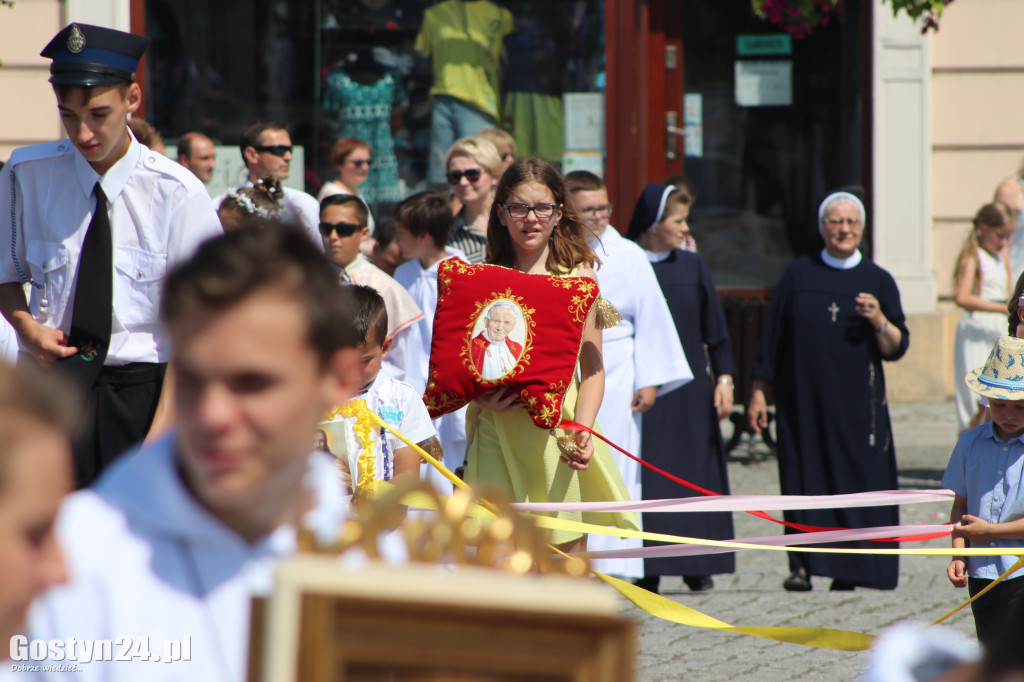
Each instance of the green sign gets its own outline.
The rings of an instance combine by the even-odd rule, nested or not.
[[[792,45],[790,34],[766,34],[764,35],[743,35],[737,36],[737,51],[739,56],[791,55]]]

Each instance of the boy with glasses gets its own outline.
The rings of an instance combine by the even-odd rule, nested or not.
[[[389,275],[374,265],[360,250],[360,244],[370,235],[367,223],[368,209],[361,199],[352,195],[331,195],[323,200],[320,210],[319,230],[326,256],[338,271],[339,279],[344,283],[366,285],[378,291],[384,299],[388,315],[387,339],[395,345],[392,357],[384,360],[385,372],[391,376],[401,379],[405,379],[405,370],[399,359],[405,357],[405,344],[409,343],[407,330],[412,325],[423,318],[423,312],[405,289]]]
[[[566,176],[566,182],[578,212],[588,230],[588,243],[602,262],[596,269],[602,296],[611,302],[623,317],[623,322],[603,332],[603,353],[606,377],[604,396],[597,419],[607,437],[630,452],[640,456],[642,416],[654,403],[656,398],[690,381],[692,374],[674,326],[674,322],[653,269],[642,249],[634,243],[625,239],[609,223],[612,210],[605,184],[595,174],[585,171],[573,171]],[[628,578],[641,578],[644,574],[643,559],[606,559],[594,561],[596,570]],[[640,467],[634,460],[612,451],[633,501],[642,499]],[[604,536],[591,536],[588,547],[592,551],[642,547],[642,541]]]

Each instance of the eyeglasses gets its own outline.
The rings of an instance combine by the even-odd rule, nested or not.
[[[339,238],[351,237],[356,232],[362,229],[363,226],[345,222],[332,223],[322,222],[319,225],[319,230],[322,236],[326,238],[330,236],[332,232],[336,232]]]
[[[860,218],[847,217],[849,218],[829,218],[825,220],[828,225],[838,227],[844,225],[852,227],[859,225],[861,222]]]
[[[368,168],[372,166],[374,160],[370,159],[354,159],[352,160],[347,160],[346,163],[350,164],[355,167],[358,168],[365,166]]]
[[[579,212],[586,216],[591,218],[595,217],[599,214],[606,214],[609,216],[612,214],[614,206],[609,204],[609,205],[596,206],[579,209]]]
[[[540,204],[533,206],[522,204],[503,204],[503,207],[510,217],[522,219],[527,217],[532,210],[536,217],[541,220],[550,218],[560,206],[553,204]]]
[[[261,153],[269,153],[279,157],[283,157],[287,154],[291,153],[293,149],[293,145],[257,145],[252,148]]]
[[[447,179],[450,185],[456,185],[460,184],[462,178],[465,177],[469,183],[475,183],[480,180],[483,171],[479,168],[470,168],[461,171],[459,170],[452,170],[447,173]]]

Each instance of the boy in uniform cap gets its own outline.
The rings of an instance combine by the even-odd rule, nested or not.
[[[0,255],[0,310],[18,332],[21,357],[71,376],[86,396],[86,420],[74,443],[77,485],[87,486],[116,455],[163,425],[168,397],[163,378],[170,351],[168,334],[158,320],[161,280],[172,265],[190,256],[202,241],[222,231],[212,203],[202,184],[187,170],[138,143],[128,130],[128,117],[141,106],[141,89],[135,81],[138,62],[149,43],[149,38],[87,24],[71,24],[59,33],[40,54],[52,59],[50,79],[68,139],[15,150],[0,176],[0,240],[12,246]]]

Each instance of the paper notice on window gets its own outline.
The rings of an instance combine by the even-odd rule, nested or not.
[[[564,116],[564,145],[566,150],[603,150],[605,145],[604,134],[605,93],[566,93],[563,98]]]
[[[792,104],[792,62],[788,60],[761,61],[757,60],[740,60],[735,62],[735,99],[738,106],[750,107],[767,106],[787,106]]]
[[[703,95],[699,93],[685,93],[684,98],[684,116],[685,132],[684,141],[685,155],[691,157],[703,157]]]

